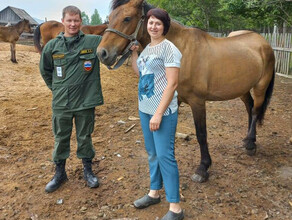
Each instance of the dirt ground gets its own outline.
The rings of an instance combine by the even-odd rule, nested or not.
[[[73,131],[71,155],[67,162],[66,168],[69,180],[56,192],[48,194],[44,191],[46,183],[51,179],[54,173],[54,166],[51,160],[53,145],[53,136],[51,126],[51,94],[40,76],[38,68],[39,56],[31,46],[17,45],[17,54],[18,64],[10,63],[9,44],[0,43],[0,196],[0,219],[160,219],[167,211],[169,206],[162,191],[162,203],[144,210],[136,210],[131,203],[148,192],[149,176],[147,160],[140,124],[134,117],[138,117],[137,110],[137,79],[129,66],[125,65],[114,71],[110,71],[103,65],[101,69],[102,82],[105,104],[96,108],[96,121],[93,141],[96,151],[93,168],[102,183],[98,189],[88,189],[83,178],[81,161],[76,158],[76,139]],[[251,157],[247,155],[241,143],[247,132],[247,115],[243,104],[239,99],[223,102],[207,102],[208,144],[213,161],[208,182],[200,184],[191,181],[190,177],[194,172],[200,160],[199,146],[196,139],[190,108],[185,104],[180,107],[179,120],[177,131],[189,135],[189,140],[176,138],[176,153],[180,174],[181,205],[185,211],[185,219],[260,219],[292,219],[292,139],[292,80],[277,76],[273,96],[265,118],[264,125],[258,128],[257,142],[258,148],[256,155]],[[135,125],[129,132],[125,132],[131,125]]]

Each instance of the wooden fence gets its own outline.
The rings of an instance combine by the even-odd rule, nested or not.
[[[275,69],[277,74],[285,77],[292,78],[292,34],[290,33],[282,34],[276,33],[278,34],[272,34],[262,33],[261,35],[270,43],[274,51],[275,56],[276,60]],[[212,35],[212,36],[217,37],[226,37],[226,34],[211,32],[208,33]],[[30,44],[33,45],[33,42]]]
[[[291,33],[281,34],[268,34],[262,33],[264,34],[261,34],[271,45],[274,50],[275,57],[276,59],[275,69],[277,74],[285,77],[292,78],[292,54],[291,56],[292,50],[292,35]]]

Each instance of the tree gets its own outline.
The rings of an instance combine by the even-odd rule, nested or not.
[[[105,21],[104,19],[104,23],[109,23],[109,16],[107,14]]]
[[[95,9],[93,15],[91,16],[91,20],[90,24],[93,25],[97,25],[102,24],[102,20],[97,10],[98,9]]]
[[[217,17],[218,13],[217,12],[219,8],[219,0],[191,0],[193,1],[187,0],[149,0],[150,3],[161,8],[165,9],[171,16],[171,17],[188,26],[194,26],[208,30],[213,26],[215,27],[218,26],[217,22]]]
[[[292,26],[292,2],[285,0],[146,0],[152,5],[165,9],[170,15],[174,19],[185,25],[198,27],[208,31],[215,30],[228,33],[228,32],[241,29],[246,29],[258,31],[262,31],[266,29],[271,29],[275,24],[279,27],[288,26]]]
[[[82,20],[82,24],[85,25],[89,25],[89,16],[84,12],[81,13]]]

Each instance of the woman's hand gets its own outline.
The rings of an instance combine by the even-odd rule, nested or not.
[[[139,45],[134,44],[130,49],[131,50],[134,52],[137,52],[139,48]]]
[[[149,125],[150,131],[154,131],[159,130],[160,124],[162,119],[162,115],[158,114],[154,114],[149,123]]]

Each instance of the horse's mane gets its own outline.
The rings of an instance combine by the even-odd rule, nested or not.
[[[19,26],[24,22],[27,23],[30,21],[26,19],[21,19],[21,20],[17,22],[14,26],[18,27]]]
[[[129,2],[131,0],[113,0],[111,4],[111,9],[112,11],[118,7],[125,4]]]
[[[112,11],[118,7],[122,5],[126,4],[131,1],[129,0],[112,0],[111,7],[111,11]],[[145,13],[146,13],[152,8],[153,8],[155,7],[151,5],[145,1],[144,0],[145,6]]]
[[[122,5],[126,4],[131,0],[112,0],[111,7],[112,12],[114,10],[118,7]],[[150,4],[145,1],[144,0],[145,6],[144,4],[145,14],[147,14],[147,12],[151,9],[156,7]],[[172,21],[184,27],[189,28],[190,28],[190,27],[185,25],[178,21],[172,18],[171,19]],[[196,28],[206,32],[206,30],[196,27],[191,27],[192,28]]]

